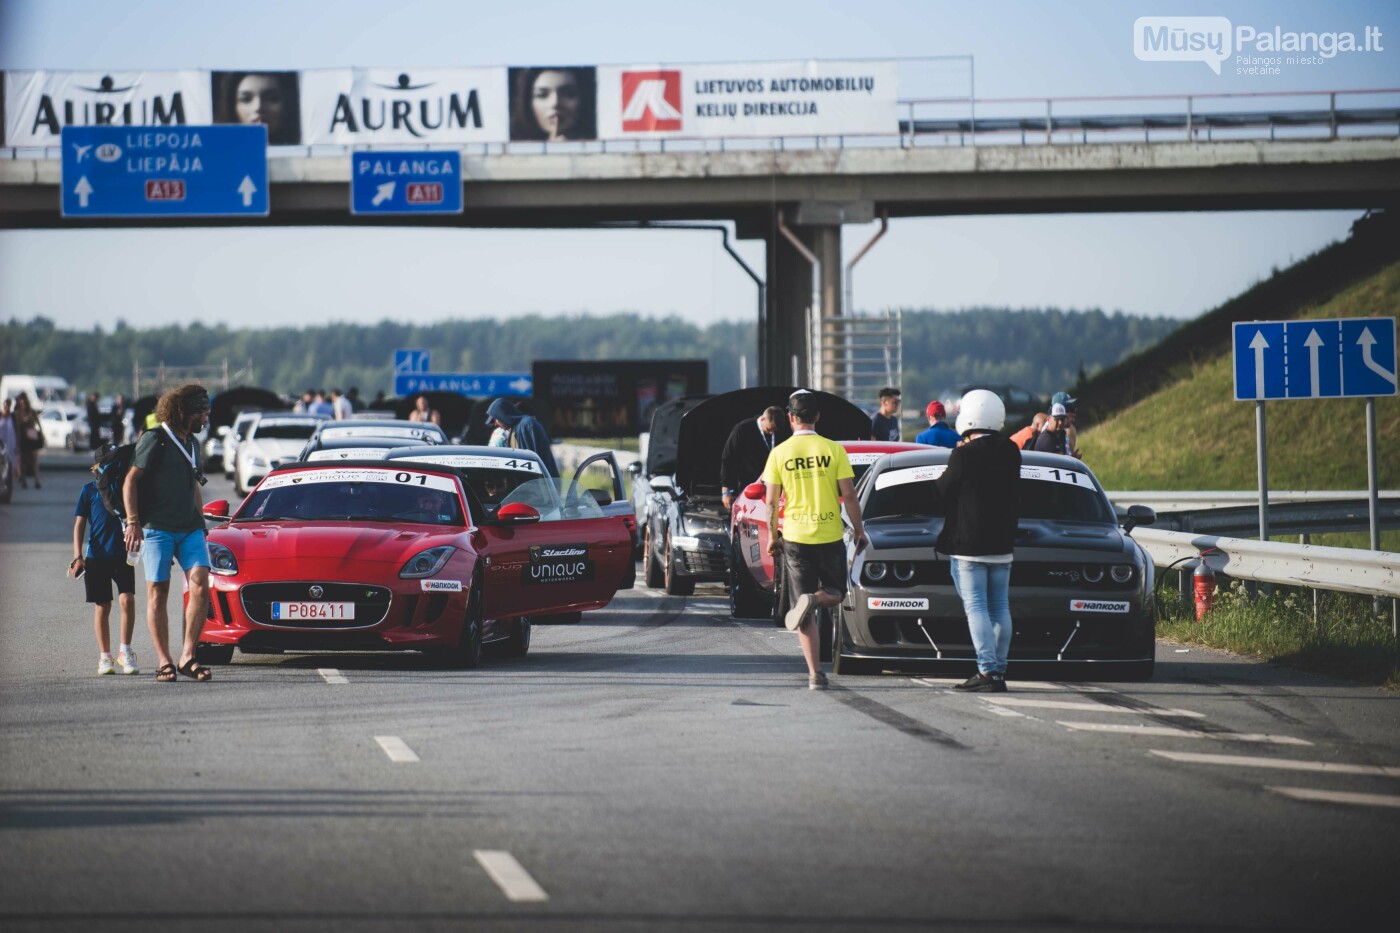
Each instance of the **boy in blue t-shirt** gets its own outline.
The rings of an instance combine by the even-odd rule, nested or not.
[[[95,605],[95,629],[100,651],[97,673],[101,675],[112,674],[116,668],[124,674],[139,674],[139,666],[130,645],[134,630],[134,568],[127,564],[121,521],[109,513],[101,500],[95,482],[89,482],[81,490],[75,510],[74,543],[74,558],[69,567],[69,575],[85,579],[86,601]],[[110,651],[110,621],[112,598],[112,586],[115,582],[121,614],[121,640],[119,653],[115,663]],[[101,461],[113,448],[103,444],[94,453],[93,474],[99,474],[103,468]]]

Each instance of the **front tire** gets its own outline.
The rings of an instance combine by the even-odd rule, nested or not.
[[[731,550],[729,591],[731,616],[735,618],[766,618],[772,613],[772,602],[768,595],[755,583],[746,563],[742,560],[740,543],[736,539],[732,544]]]
[[[678,596],[688,596],[693,595],[696,585],[694,579],[683,577],[676,573],[672,552],[670,536],[668,531],[665,541],[663,557],[664,581],[664,589],[667,595]]]
[[[844,675],[856,675],[873,673],[871,662],[853,658],[842,651],[845,639],[844,610],[838,605],[831,613],[834,619],[831,649],[831,660],[833,673]]]
[[[646,586],[652,588],[661,588],[664,583],[664,575],[661,567],[656,558],[652,532],[649,524],[644,537],[643,549],[644,581]]]
[[[483,630],[482,621],[482,597],[480,583],[472,587],[468,597],[468,604],[463,626],[457,647],[450,652],[451,660],[456,667],[463,669],[476,669],[481,663]]]

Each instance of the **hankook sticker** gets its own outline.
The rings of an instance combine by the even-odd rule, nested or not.
[[[929,610],[929,600],[925,598],[882,598],[870,597],[867,601],[868,609],[925,611]]]
[[[421,588],[423,592],[462,592],[462,583],[458,580],[425,579],[421,581]]]
[[[1112,601],[1075,599],[1070,601],[1070,610],[1076,612],[1121,613],[1129,613],[1131,606],[1129,601]]]

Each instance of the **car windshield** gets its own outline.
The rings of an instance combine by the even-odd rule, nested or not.
[[[393,425],[350,425],[325,426],[321,429],[320,436],[322,440],[328,440],[344,438],[388,438],[421,440],[431,443],[440,442],[444,436],[439,427],[415,424]]]
[[[1034,519],[1116,524],[1116,517],[1088,474],[1070,469],[1023,465],[1021,471],[1019,518]],[[883,519],[941,517],[946,513],[934,482],[946,469],[940,464],[886,471],[875,477],[875,486],[861,510],[866,521]]]
[[[286,520],[303,521],[355,521],[460,526],[465,524],[460,498],[454,481],[450,478],[415,471],[359,469],[350,468],[292,472],[272,475],[243,503],[233,520],[239,522]]]
[[[273,439],[284,440],[307,440],[312,436],[317,426],[315,422],[285,421],[274,421],[270,422],[259,422],[255,430],[254,437],[261,440]]]

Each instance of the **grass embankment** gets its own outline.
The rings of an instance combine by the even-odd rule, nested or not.
[[[1377,615],[1371,598],[1349,594],[1317,591],[1317,622],[1313,615],[1313,590],[1283,587],[1251,599],[1238,580],[1218,592],[1213,610],[1197,624],[1193,602],[1167,586],[1157,589],[1159,611],[1158,636],[1178,642],[1219,648],[1300,668],[1400,690],[1400,659],[1392,633],[1389,601],[1381,601],[1385,611]]]
[[[1124,490],[1256,490],[1255,405],[1233,400],[1233,372],[1229,352],[1186,367],[1178,380],[1099,424],[1084,426],[1079,442],[1085,458],[1106,488]],[[1269,487],[1282,490],[1359,490],[1367,487],[1364,401],[1359,399],[1293,400],[1266,403]],[[1324,304],[1306,309],[1299,318],[1330,318],[1392,315],[1400,304],[1400,263],[1393,263],[1378,274],[1353,285]],[[1382,490],[1400,487],[1400,397],[1376,400],[1379,482]]]
[[[1099,424],[1085,427],[1079,438],[1085,458],[1107,488],[1123,490],[1256,490],[1254,404],[1233,401],[1233,371],[1229,350],[1223,354],[1182,365],[1177,380]],[[1251,602],[1237,582],[1221,590],[1214,609],[1200,625],[1195,622],[1193,607],[1170,588],[1161,589],[1160,637],[1223,649],[1400,690],[1400,670],[1388,600],[1378,617],[1369,598],[1326,592],[1318,594],[1318,622],[1314,623],[1312,590],[1280,588]],[[1364,400],[1271,401],[1266,407],[1269,488],[1284,490],[1362,490],[1367,484]],[[1297,318],[1389,316],[1400,303],[1400,263],[1395,263],[1345,289],[1323,304],[1302,309]],[[1400,487],[1400,397],[1376,400],[1379,485],[1384,490]],[[1366,547],[1369,539],[1364,533],[1313,535],[1312,544]],[[1383,532],[1382,549],[1400,550],[1400,532]]]

